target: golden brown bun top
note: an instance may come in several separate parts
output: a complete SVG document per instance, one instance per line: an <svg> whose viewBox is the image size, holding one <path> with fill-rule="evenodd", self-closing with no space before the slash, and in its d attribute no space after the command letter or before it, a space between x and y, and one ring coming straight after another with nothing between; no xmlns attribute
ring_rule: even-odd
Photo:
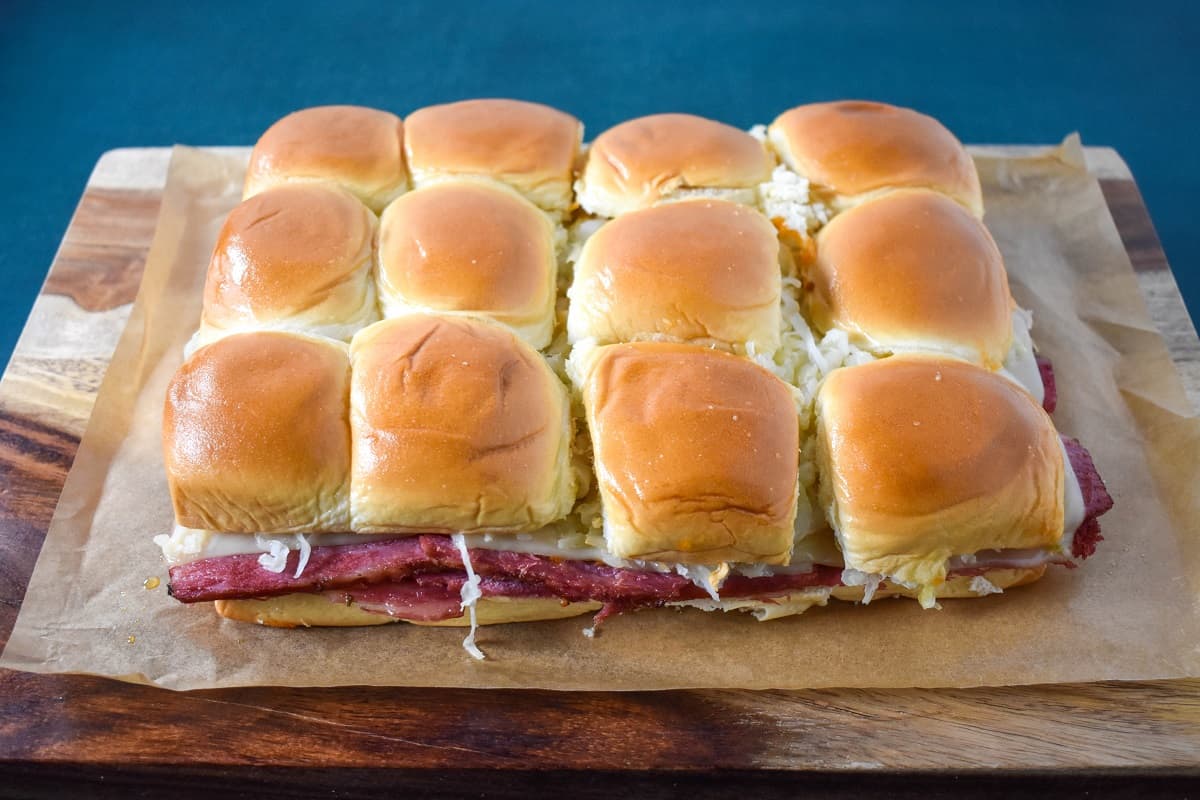
<svg viewBox="0 0 1200 800"><path fill-rule="evenodd" d="M327 302L347 282L363 276L370 265L376 227L375 217L361 202L344 190L321 184L281 185L245 200L231 211L220 231L210 264L204 295L204 322L226 328L248 316L263 320L294 314Z"/></svg>
<svg viewBox="0 0 1200 800"><path fill-rule="evenodd" d="M354 513L356 530L389 529L462 530L493 529L530 530L565 515L575 497L568 464L569 442L566 389L540 356L506 328L474 318L411 314L379 322L358 333L352 341L354 454Z"/></svg>
<svg viewBox="0 0 1200 800"><path fill-rule="evenodd" d="M286 332L255 332L232 335L198 350L179 368L169 385L163 419L164 457L179 524L187 527L236 532L278 532L292 530L344 530L348 520L350 445L348 421L349 363L344 344Z"/></svg>
<svg viewBox="0 0 1200 800"><path fill-rule="evenodd" d="M994 370L1001 366L1011 345L1013 304L1001 253L984 225L961 206L941 194L921 189L888 193L839 214L818 234L816 261L804 270L810 288L805 298L815 324L823 330L837 326L861 339L860 344L896 350L931 349L968 357Z"/></svg>
<svg viewBox="0 0 1200 800"><path fill-rule="evenodd" d="M617 555L707 563L725 560L783 563L790 552L796 506L799 437L797 416L791 392L781 380L749 360L703 347L661 342L640 342L599 348L592 359L585 384L585 398L595 451L597 474L604 492L609 544Z"/></svg>
<svg viewBox="0 0 1200 800"><path fill-rule="evenodd" d="M848 487L870 488L870 507L881 512L926 514L999 489L1043 446L1048 434L1055 454L1058 447L1045 414L1020 386L961 361L909 354L831 373L820 392L822 405L837 404L838 445L841 450L840 481Z"/></svg>
<svg viewBox="0 0 1200 800"><path fill-rule="evenodd" d="M291 179L323 179L343 184L376 210L407 183L403 145L404 127L400 118L391 113L366 107L342 105L314 107L294 112L277 121L260 137L252 153L246 179L246 196L251 195L274 183Z"/></svg>
<svg viewBox="0 0 1200 800"><path fill-rule="evenodd" d="M906 108L865 101L840 101L803 105L782 113L771 126L769 138L786 164L824 190L843 196L854 196L889 187L923 187L946 193L982 218L983 208L979 180L973 161L957 138L936 119Z"/></svg>
<svg viewBox="0 0 1200 800"><path fill-rule="evenodd" d="M780 280L779 245L774 226L755 209L722 200L693 199L653 207L625 214L605 224L587 240L576 267L568 329L573 341L593 336L603 344L661 335L684 341L708 339L737 344L753 340L768 353L778 345Z"/></svg>
<svg viewBox="0 0 1200 800"><path fill-rule="evenodd" d="M406 150L410 167L417 182L436 174L490 176L508 183L537 201L546 196L544 184L558 182L569 194L569 185L582 136L582 124L575 117L546 105L510 99L475 99L423 108L412 113L406 121Z"/></svg>
<svg viewBox="0 0 1200 800"><path fill-rule="evenodd" d="M1063 531L1064 460L1052 421L1038 403L1016 383L958 359L910 354L837 370L826 377L817 397L819 459L823 502L834 509L833 527L840 532L847 565L864 571L896 574L919 583L936 583L948 556L988 549L1058 547Z"/></svg>
<svg viewBox="0 0 1200 800"><path fill-rule="evenodd" d="M457 180L430 185L407 193L392 203L383 215L380 240L380 278L385 292L394 292L416 305L424 305L441 310L500 311L535 311L549 302L554 290L552 277L555 267L553 223L537 207L507 188L481 181Z"/></svg>
<svg viewBox="0 0 1200 800"><path fill-rule="evenodd" d="M690 114L670 113L642 117L627 121L605 131L591 145L581 184L581 192L597 198L608 198L603 204L621 212L651 205L683 188L751 188L769 179L772 161L762 144L744 131L726 124Z"/></svg>

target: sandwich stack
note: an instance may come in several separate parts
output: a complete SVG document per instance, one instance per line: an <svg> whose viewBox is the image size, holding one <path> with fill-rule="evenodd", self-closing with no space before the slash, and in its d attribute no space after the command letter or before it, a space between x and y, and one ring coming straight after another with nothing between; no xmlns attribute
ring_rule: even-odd
<svg viewBox="0 0 1200 800"><path fill-rule="evenodd" d="M981 597L1038 579L1052 563L1073 567L1094 550L1110 499L1085 449L1055 431L1053 368L1034 351L1031 316L1013 301L1000 251L985 228L979 178L962 144L938 122L917 112L876 103L842 102L800 106L749 132L685 113L655 115L621 123L585 146L580 121L554 108L512 100L473 100L421 109L406 118L350 105L309 109L285 117L265 132L252 153L243 201L227 218L209 263L201 324L166 395L162 440L177 526L156 538L170 564L171 593L185 604L211 602L224 617L283 627L407 623L471 626L465 646L476 657L475 626L593 614L594 625L615 614L656 607L746 611L761 620L796 614L834 598L867 604L886 595L914 597L927 609L945 598Z"/></svg>

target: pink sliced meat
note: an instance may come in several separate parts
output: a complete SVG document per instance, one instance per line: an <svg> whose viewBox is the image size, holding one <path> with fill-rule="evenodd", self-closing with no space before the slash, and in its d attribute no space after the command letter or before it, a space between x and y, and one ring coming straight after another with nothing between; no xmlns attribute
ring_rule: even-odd
<svg viewBox="0 0 1200 800"><path fill-rule="evenodd" d="M656 604L708 597L707 592L679 574L614 567L595 562L555 559L543 556L508 551L473 549L469 551L474 570L481 575L509 577L543 587L553 595L572 601L589 600L637 605ZM759 578L733 575L727 579L721 591L723 598L778 595L805 588L838 585L841 569L817 565L810 572L782 574ZM461 567L461 557L448 537L425 536L423 544L432 559L444 567Z"/></svg>
<svg viewBox="0 0 1200 800"><path fill-rule="evenodd" d="M306 567L299 577L294 577L299 557L298 551L289 552L286 568L278 573L266 570L258 562L259 554L252 553L209 558L170 568L170 593L183 603L252 597L266 597L298 592L317 592L355 584L376 583L409 575L428 563L418 536L378 542L313 548Z"/></svg>
<svg viewBox="0 0 1200 800"><path fill-rule="evenodd" d="M305 570L295 578L296 553L289 554L288 567L279 574L265 570L257 563L257 553L210 558L173 567L170 571L172 595L183 602L274 596L299 592L318 592L395 581L424 573L452 571L462 575L462 558L450 537L442 535L423 535L367 544L314 547ZM557 559L539 555L472 548L470 554L474 570L484 578L509 581L569 601L595 601L642 605L707 597L706 592L679 574L611 567L600 563ZM722 592L729 596L770 596L810 587L836 585L841 577L839 568L817 566L810 572L784 574L760 578L730 577Z"/></svg>
<svg viewBox="0 0 1200 800"><path fill-rule="evenodd" d="M1043 407L1049 413L1054 413L1057 403L1057 391L1056 380L1052 362L1044 356L1036 355L1035 358L1044 389Z"/></svg>
<svg viewBox="0 0 1200 800"><path fill-rule="evenodd" d="M1060 436L1078 481L1084 502L1085 516L1084 521L1075 533L1072 555L1081 560L1094 554L1098 542L1102 540L1098 518L1112 508L1113 500L1095 466L1090 454L1077 440L1064 436Z"/></svg>

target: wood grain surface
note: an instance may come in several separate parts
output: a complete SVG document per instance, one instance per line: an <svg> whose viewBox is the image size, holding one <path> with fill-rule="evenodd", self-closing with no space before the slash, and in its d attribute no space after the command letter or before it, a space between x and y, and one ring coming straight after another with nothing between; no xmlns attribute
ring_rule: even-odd
<svg viewBox="0 0 1200 800"><path fill-rule="evenodd" d="M557 795L606 798L621 790L635 797L798 796L860 797L866 791L885 791L890 797L991 796L1052 792L1059 796L1166 797L1200 793L1200 681L1094 684L970 690L587 693L359 688L297 690L261 688L179 693L94 678L0 672L0 796L118 796L377 797L405 791L428 797ZM0 387L0 645L7 641L53 510L112 349L127 317L153 231L168 150L124 150L107 154L92 177ZM1115 152L1094 149L1088 153L1135 267L1152 315L1166 339L1194 405L1200 395L1200 345L1136 186Z"/></svg>

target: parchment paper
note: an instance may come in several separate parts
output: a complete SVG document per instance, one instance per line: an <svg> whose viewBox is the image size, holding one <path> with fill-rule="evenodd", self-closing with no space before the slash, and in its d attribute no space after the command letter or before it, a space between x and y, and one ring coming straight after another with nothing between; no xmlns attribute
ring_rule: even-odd
<svg viewBox="0 0 1200 800"><path fill-rule="evenodd" d="M207 257L224 214L237 202L244 164L239 158L179 147L174 153L157 231L133 314L114 355L0 666L32 671L88 673L182 689L261 684L304 686L355 684L608 690L688 688L949 687L1200 676L1200 563L1197 448L1200 430L1160 336L1155 331L1097 182L1086 173L1077 144L1031 159L979 158L990 227L1004 252L1017 301L1035 311L1034 338L1055 363L1059 381L1058 427L1088 445L1117 505L1102 521L1105 539L1095 556L1075 571L1055 569L1033 586L977 601L945 602L942 612L922 611L915 602L886 600L864 608L842 603L764 624L742 614L654 611L613 618L595 640L580 635L586 618L480 629L479 642L490 658L477 663L460 648L463 631L400 624L368 629L277 630L220 620L208 604L186 607L166 596L166 570L150 537L170 529L172 515L162 468L159 427L165 384L181 360L181 348L197 324ZM154 591L142 587L151 575L162 581Z"/></svg>

